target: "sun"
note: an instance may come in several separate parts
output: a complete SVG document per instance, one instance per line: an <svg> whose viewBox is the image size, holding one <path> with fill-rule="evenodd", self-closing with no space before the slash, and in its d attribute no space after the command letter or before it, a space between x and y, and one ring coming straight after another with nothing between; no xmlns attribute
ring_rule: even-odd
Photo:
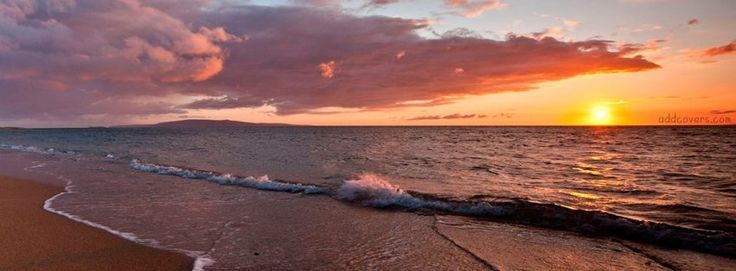
<svg viewBox="0 0 736 271"><path fill-rule="evenodd" d="M613 115L612 111L610 107L605 105L597 105L592 107L590 111L589 119L589 123L593 125L608 125L612 124L613 120Z"/></svg>

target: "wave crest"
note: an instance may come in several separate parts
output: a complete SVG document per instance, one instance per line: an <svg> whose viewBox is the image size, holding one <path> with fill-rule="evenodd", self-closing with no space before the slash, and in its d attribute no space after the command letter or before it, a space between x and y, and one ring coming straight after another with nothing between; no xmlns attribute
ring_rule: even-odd
<svg viewBox="0 0 736 271"><path fill-rule="evenodd" d="M464 200L447 198L403 189L381 177L373 174L362 174L353 179L344 181L337 190L318 186L272 180L266 176L258 177L245 177L177 167L143 163L135 159L130 162L131 167L141 171L165 175L171 175L191 179L204 179L211 182L224 185L235 185L264 190L324 194L338 200L379 208L393 208L402 210L465 216L575 232L601 236L611 236L625 239L650 243L677 248L684 248L735 258L736 254L736 236L729 232L701 230L651 221L643 221L625 217L603 211L590 211L573 209L551 203L541 203L520 199L495 200L491 202L469 198Z"/></svg>
<svg viewBox="0 0 736 271"><path fill-rule="evenodd" d="M497 216L506 214L510 211L505 208L492 205L486 202L453 201L402 189L377 175L371 174L361 174L356 179L344 181L340 188L336 192L335 197L344 201L356 202L378 208L402 208L412 210L417 210L422 209L430 211L436 211L469 216Z"/></svg>
<svg viewBox="0 0 736 271"><path fill-rule="evenodd" d="M733 233L693 229L657 222L636 220L601 211L577 210L554 204L538 203L520 199L499 200L492 202L477 200L457 200L402 189L378 176L370 174L362 174L355 179L345 181L334 196L338 199L379 208L396 208L413 211L420 210L435 213L456 215L501 221L601 236L612 236L632 240L679 248L686 248L733 258L736 257L736 237Z"/></svg>
<svg viewBox="0 0 736 271"><path fill-rule="evenodd" d="M190 169L180 167L160 165L148 163L143 163L136 159L132 159L129 164L133 168L140 171L164 175L170 175L190 179L201 179L221 185L231 185L247 187L262 190L310 194L318 194L324 192L323 188L314 185L310 185L295 183L282 182L270 179L267 175L256 177L251 176L243 177L230 174L221 174L213 172Z"/></svg>
<svg viewBox="0 0 736 271"><path fill-rule="evenodd" d="M360 202L366 205L370 205L376 207L382 207L399 206L409 208L422 208L425 204L423 201L412 196L402 189L392 184L378 176L373 174L361 174L356 179L344 181L334 196L341 200L353 202Z"/></svg>

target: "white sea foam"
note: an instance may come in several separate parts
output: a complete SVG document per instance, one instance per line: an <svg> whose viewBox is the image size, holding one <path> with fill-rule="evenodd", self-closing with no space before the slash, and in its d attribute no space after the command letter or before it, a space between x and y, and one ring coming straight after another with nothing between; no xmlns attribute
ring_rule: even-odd
<svg viewBox="0 0 736 271"><path fill-rule="evenodd" d="M113 229L107 226L84 219L80 217L53 207L53 201L61 196L74 193L71 179L66 178L57 174L57 178L65 182L65 191L55 195L44 202L43 209L49 212L63 216L71 220L85 224L92 227L97 228L131 241L141 244L160 249L171 250L184 254L195 259L192 271L203 271L205 267L213 264L216 262L201 252L179 249L174 249L161 246L156 240L140 238L134 234L129 232L124 232ZM39 163L33 162L34 165L24 168L24 170L28 171L46 166L46 163Z"/></svg>
<svg viewBox="0 0 736 271"><path fill-rule="evenodd" d="M0 148L4 149L8 149L16 151L25 152L44 154L75 154L75 152L71 151L63 151L57 150L53 148L49 148L45 149L34 146L24 145L23 144L17 145L0 144Z"/></svg>
<svg viewBox="0 0 736 271"><path fill-rule="evenodd" d="M456 202L438 199L418 197L411 194L381 177L373 174L366 173L359 175L356 179L344 181L335 195L336 198L344 201L357 202L373 207L382 208L395 207L413 209L423 209L467 215L499 215L507 213L507 209L484 202Z"/></svg>
<svg viewBox="0 0 736 271"><path fill-rule="evenodd" d="M83 219L75 215L59 210L53 208L52 204L55 199L64 195L75 193L72 189L71 181L62 177L59 178L68 181L65 187L65 191L55 195L45 201L43 206L45 210L54 213L64 216L75 221L83 223L96 228L102 229L109 232L122 237L129 240L149 245L157 245L157 242L155 240L145 239L138 238L135 234L131 233L118 231L103 225L89 221Z"/></svg>
<svg viewBox="0 0 736 271"><path fill-rule="evenodd" d="M372 206L379 207L400 206L410 208L420 208L427 204L427 202L412 196L402 189L392 184L379 176L372 174L363 174L352 180L346 180L337 191L336 196L339 199L354 202L361 202Z"/></svg>
<svg viewBox="0 0 736 271"><path fill-rule="evenodd" d="M164 175L171 175L191 179L203 179L217 184L226 185L231 185L247 187L261 190L289 192L296 193L300 192L306 194L315 194L324 192L323 188L313 185L294 183L289 183L272 180L266 175L259 177L242 177L229 174L222 174L213 172L188 169L177 167L160 165L148 163L143 163L136 159L132 159L129 163L131 167L137 170Z"/></svg>
<svg viewBox="0 0 736 271"><path fill-rule="evenodd" d="M263 190L311 194L327 194L342 201L357 202L369 206L380 208L389 208L394 207L412 209L423 209L469 215L497 215L509 211L504 208L492 205L485 202L452 202L440 199L434 199L430 197L416 197L404 190L377 175L368 173L360 175L355 179L344 181L337 191L333 192L318 186L294 183L289 183L272 180L268 176L256 177L242 177L230 174L223 174L207 171L198 170L140 162L138 159L132 159L129 164L133 168L140 171L164 175L170 175L190 179L200 179L223 185L233 185Z"/></svg>
<svg viewBox="0 0 736 271"><path fill-rule="evenodd" d="M14 150L24 152L44 153L52 153L53 151L53 149L48 149L51 151L45 151L39 148L34 146L16 145L11 145L8 147L12 150Z"/></svg>
<svg viewBox="0 0 736 271"><path fill-rule="evenodd" d="M526 201L512 201L494 204L483 201L444 199L436 196L405 191L397 186L378 176L371 174L363 174L352 180L345 181L334 196L338 199L380 208L403 208L411 210L421 209L475 217L492 217L503 218L524 224L547 226L585 233L608 234L628 239L640 240L657 244L674 244L687 248L691 248L727 256L735 255L736 251L732 245L734 240L733 234L698 230L680 227L663 223L653 223L622 217L606 212L577 210L553 204L542 204Z"/></svg>
<svg viewBox="0 0 736 271"><path fill-rule="evenodd" d="M31 163L34 165L24 168L25 171L26 170L32 169L45 167L46 165L47 164L43 163L40 162L35 161Z"/></svg>

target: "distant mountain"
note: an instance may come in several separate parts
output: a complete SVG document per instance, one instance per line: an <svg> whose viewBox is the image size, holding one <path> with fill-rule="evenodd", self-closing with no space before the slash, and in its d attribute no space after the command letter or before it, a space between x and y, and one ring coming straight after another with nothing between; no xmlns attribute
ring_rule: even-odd
<svg viewBox="0 0 736 271"><path fill-rule="evenodd" d="M290 124L274 123L256 123L225 120L215 120L193 119L189 119L187 120L175 121L156 123L158 124L140 125L133 125L115 126L115 128L142 128L146 127L163 128L186 128L190 129L207 128L222 128L241 127L264 126L295 126Z"/></svg>

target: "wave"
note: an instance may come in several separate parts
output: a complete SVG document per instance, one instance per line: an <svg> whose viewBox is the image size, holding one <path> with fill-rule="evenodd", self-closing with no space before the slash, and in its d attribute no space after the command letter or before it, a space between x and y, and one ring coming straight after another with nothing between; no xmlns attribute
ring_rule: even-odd
<svg viewBox="0 0 736 271"><path fill-rule="evenodd" d="M77 154L73 151L63 151L57 150L53 148L41 148L39 147L20 144L21 145L16 145L0 144L0 149L6 149L23 152L27 152L43 154Z"/></svg>
<svg viewBox="0 0 736 271"><path fill-rule="evenodd" d="M267 176L257 177L245 177L189 168L148 163L144 163L133 158L128 164L134 169L145 172L191 179L199 179L222 185L231 185L271 191L326 195L338 200L371 207L436 214L448 214L576 232L589 235L608 236L670 247L689 249L728 257L736 259L736 237L731 231L694 229L660 222L634 219L602 211L580 210L549 203L542 203L519 199L489 200L489 197L471 197L467 199L455 199L403 189L375 174L362 174L352 179L346 180L336 189L316 185L297 183L271 179ZM32 146L0 144L0 148L45 154L69 154L74 152L63 152L51 148L45 149ZM80 219L71 215L50 209L50 203L55 197L48 201L48 210L68 217L74 220ZM102 229L133 240L138 238L106 228ZM89 224L100 228L105 226ZM145 243L143 239L135 241Z"/></svg>
<svg viewBox="0 0 736 271"><path fill-rule="evenodd" d="M503 215L510 211L505 208L493 205L487 202L476 202L473 204L465 204L459 201L454 201L423 195L417 192L404 190L392 184L379 176L372 174L361 174L357 179L344 181L335 194L335 198L345 201L359 203L368 206L380 208L402 208L410 210L431 210L471 216L494 216Z"/></svg>
<svg viewBox="0 0 736 271"><path fill-rule="evenodd" d="M314 185L301 184L299 183L292 183L270 179L267 175L259 177L243 177L230 174L223 174L214 172L171 166L161 165L149 163L143 163L136 159L132 159L129 164L133 168L140 171L164 175L170 175L190 179L201 179L221 185L230 185L247 187L262 190L310 194L317 194L324 193L325 189Z"/></svg>
<svg viewBox="0 0 736 271"><path fill-rule="evenodd" d="M733 233L720 231L687 228L665 223L628 218L605 212L574 209L554 204L533 202L520 199L508 199L499 201L461 200L451 199L402 189L375 175L363 174L358 179L345 181L336 194L338 199L345 200L379 208L395 208L413 211L434 212L442 214L458 215L486 219L575 232L590 235L616 237L636 241L640 241L669 247L689 249L728 257L736 259L736 237Z"/></svg>
<svg viewBox="0 0 736 271"><path fill-rule="evenodd" d="M68 194L73 193L72 188L71 181L67 179L67 184L65 187L65 191L55 195L44 202L43 207L46 211L63 216L71 220L87 225L91 227L100 229L136 243L143 244L151 247L175 251L186 255L195 259L193 264L192 271L204 271L204 268L215 263L215 261L207 256L199 252L180 249L174 249L161 246L156 240L148 239L143 239L132 233L128 232L123 232L116 230L104 225L93 222L67 212L53 208L53 201L59 197Z"/></svg>
<svg viewBox="0 0 736 271"><path fill-rule="evenodd" d="M184 254L195 259L192 267L192 271L204 271L204 268L215 263L215 261L207 255L200 252L174 248L165 247L160 245L158 241L151 239L145 239L139 237L133 233L119 231L104 225L90 221L73 214L54 208L53 203L57 198L74 193L72 180L63 176L54 174L45 171L44 173L53 175L58 179L65 182L64 191L55 195L44 201L42 208L49 212L65 217L70 220L78 222L94 228L100 229L107 232L133 242L155 248L174 251ZM34 161L32 166L26 167L22 170L29 171L33 171L46 167L45 163L38 162ZM51 152L43 152L49 154Z"/></svg>
<svg viewBox="0 0 736 271"><path fill-rule="evenodd" d="M588 235L612 237L655 244L668 247L689 249L728 257L736 259L736 236L730 232L689 228L659 222L633 219L602 211L580 210L554 204L534 202L521 199L508 199L487 201L485 197L472 197L468 199L454 199L402 189L377 175L366 173L345 181L336 189L310 185L271 180L266 176L259 178L238 176L185 168L142 163L137 160L131 160L130 165L137 170L192 179L204 179L218 184L229 185L236 185L265 190L322 194L346 202L371 207L416 212L427 214L444 214L464 216L487 220L520 224L575 232Z"/></svg>

